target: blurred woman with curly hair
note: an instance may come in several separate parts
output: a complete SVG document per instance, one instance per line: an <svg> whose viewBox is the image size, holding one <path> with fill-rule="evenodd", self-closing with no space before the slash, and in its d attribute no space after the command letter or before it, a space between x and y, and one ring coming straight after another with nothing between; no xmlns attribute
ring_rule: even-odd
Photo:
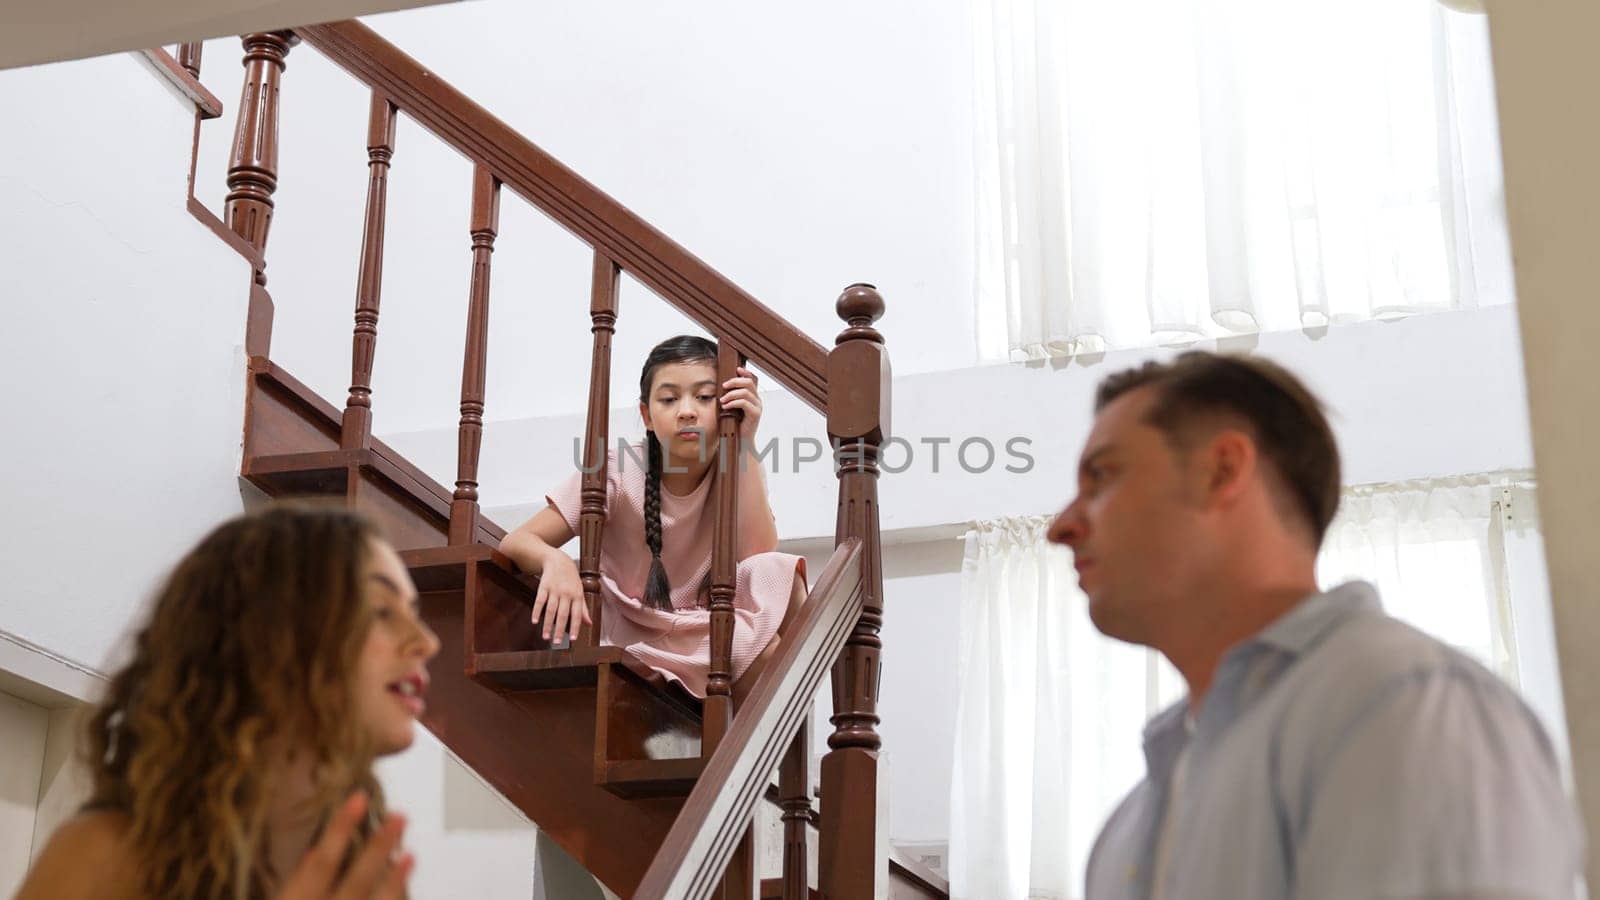
<svg viewBox="0 0 1600 900"><path fill-rule="evenodd" d="M148 622L137 637L132 659L112 678L105 698L88 723L85 750L93 787L90 803L56 832L19 893L19 900L51 898L402 898L413 860L398 849L404 821L387 813L371 767L374 758L409 747L428 681L425 664L438 650L438 640L418 616L416 589L397 554L362 517L343 509L278 504L221 525L180 561L156 596Z"/></svg>

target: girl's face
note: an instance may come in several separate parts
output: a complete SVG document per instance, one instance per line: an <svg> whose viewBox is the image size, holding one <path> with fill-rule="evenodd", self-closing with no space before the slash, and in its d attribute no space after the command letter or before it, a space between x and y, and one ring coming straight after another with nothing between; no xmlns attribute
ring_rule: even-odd
<svg viewBox="0 0 1600 900"><path fill-rule="evenodd" d="M414 724L425 708L424 698L430 680L425 665L439 650L439 641L419 616L417 592L406 568L388 542L373 540L363 576L363 592L373 616L357 665L354 711L379 756L407 749L414 737Z"/></svg>
<svg viewBox="0 0 1600 900"><path fill-rule="evenodd" d="M715 367L709 360L663 364L655 370L649 395L640 407L645 426L656 434L666 456L678 464L710 461L716 428L718 388Z"/></svg>

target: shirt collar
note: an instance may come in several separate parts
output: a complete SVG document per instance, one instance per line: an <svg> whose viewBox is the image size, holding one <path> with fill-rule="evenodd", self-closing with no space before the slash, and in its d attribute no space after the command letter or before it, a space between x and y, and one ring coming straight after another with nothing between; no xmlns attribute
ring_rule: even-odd
<svg viewBox="0 0 1600 900"><path fill-rule="evenodd" d="M1265 645L1285 651L1291 657L1296 657L1315 645L1320 638L1353 614L1382 611L1375 588L1366 582L1352 581L1325 592L1308 597L1262 630L1225 655L1224 662L1249 648ZM1193 727L1188 718L1188 697L1186 696L1149 719L1143 733L1143 745L1149 776L1153 781L1165 782L1191 735Z"/></svg>
<svg viewBox="0 0 1600 900"><path fill-rule="evenodd" d="M1188 718L1188 698L1185 696L1150 719L1143 731L1143 747L1150 779L1155 782L1165 783L1179 755L1187 744L1191 730Z"/></svg>
<svg viewBox="0 0 1600 900"><path fill-rule="evenodd" d="M1381 605L1374 586L1362 581L1352 581L1322 593L1313 595L1302 601L1246 642L1248 644L1263 644L1275 647L1297 656L1314 646L1323 635L1351 615L1366 612L1381 612Z"/></svg>

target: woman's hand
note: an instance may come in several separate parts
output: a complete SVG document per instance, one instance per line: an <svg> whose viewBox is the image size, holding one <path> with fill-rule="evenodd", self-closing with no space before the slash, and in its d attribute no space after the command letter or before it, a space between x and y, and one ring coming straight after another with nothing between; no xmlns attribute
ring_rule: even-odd
<svg viewBox="0 0 1600 900"><path fill-rule="evenodd" d="M567 630L569 639L576 639L581 624L592 625L576 563L570 557L557 552L549 555L544 564L540 577L539 586L532 612L532 622L537 625L544 615L543 637L548 641L553 633L558 635Z"/></svg>
<svg viewBox="0 0 1600 900"><path fill-rule="evenodd" d="M762 412L762 403L757 390L757 379L752 371L744 367L737 367L735 376L722 384L723 393L721 399L721 408L742 410L744 414L740 426L741 443L748 449L754 449L754 442Z"/></svg>
<svg viewBox="0 0 1600 900"><path fill-rule="evenodd" d="M366 794L358 791L350 796L331 818L321 837L290 874L276 900L402 900L415 860L410 853L395 854L405 827L404 817L390 813L341 878L339 872L352 837L368 806Z"/></svg>

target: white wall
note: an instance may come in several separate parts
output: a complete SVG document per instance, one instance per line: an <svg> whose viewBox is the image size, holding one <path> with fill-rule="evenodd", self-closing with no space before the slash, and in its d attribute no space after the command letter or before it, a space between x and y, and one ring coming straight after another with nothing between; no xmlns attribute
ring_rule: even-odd
<svg viewBox="0 0 1600 900"><path fill-rule="evenodd" d="M526 897L533 896L537 829L500 794L482 782L426 729L417 728L417 740L408 751L380 761L377 771L390 806L405 813L409 820L404 845L418 857L410 888L412 896L429 900L475 900L494 897Z"/></svg>
<svg viewBox="0 0 1600 900"><path fill-rule="evenodd" d="M0 896L11 896L20 884L30 863L48 724L48 712L43 708L5 693L0 693L0 765Z"/></svg>
<svg viewBox="0 0 1600 900"><path fill-rule="evenodd" d="M47 730L42 759L33 836L32 860L37 861L49 838L58 826L75 814L92 794L92 783L79 755L78 737L88 711L87 707L76 705L48 710Z"/></svg>
<svg viewBox="0 0 1600 900"><path fill-rule="evenodd" d="M0 594L0 628L92 668L102 667L160 573L208 528L241 509L237 484L243 384L242 342L249 267L187 213L184 204L193 113L130 54L0 73L0 114L9 138L0 142L0 294L7 324L0 334L0 421L6 422L6 440L0 447L0 506L10 513L0 557L8 578Z"/></svg>

